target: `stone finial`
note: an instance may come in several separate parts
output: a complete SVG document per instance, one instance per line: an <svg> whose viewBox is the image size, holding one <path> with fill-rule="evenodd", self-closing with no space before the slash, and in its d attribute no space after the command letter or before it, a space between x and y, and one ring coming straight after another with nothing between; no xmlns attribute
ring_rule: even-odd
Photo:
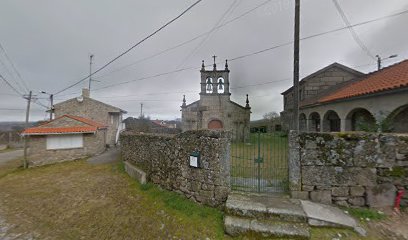
<svg viewBox="0 0 408 240"><path fill-rule="evenodd" d="M186 107L186 102L185 95L183 95L183 103L181 107Z"/></svg>
<svg viewBox="0 0 408 240"><path fill-rule="evenodd" d="M226 58L225 63L225 70L228 70L228 60Z"/></svg>
<svg viewBox="0 0 408 240"><path fill-rule="evenodd" d="M82 91L82 97L86 97L89 98L90 97L90 93L89 89L85 88L83 88Z"/></svg>
<svg viewBox="0 0 408 240"><path fill-rule="evenodd" d="M246 106L244 107L249 108L250 108L249 101L248 94L246 94Z"/></svg>
<svg viewBox="0 0 408 240"><path fill-rule="evenodd" d="M204 60L202 60L202 64L201 69L203 71L205 71L205 65Z"/></svg>
<svg viewBox="0 0 408 240"><path fill-rule="evenodd" d="M215 55L213 56L212 56L214 60L213 66L214 72L216 69L216 57L218 56Z"/></svg>

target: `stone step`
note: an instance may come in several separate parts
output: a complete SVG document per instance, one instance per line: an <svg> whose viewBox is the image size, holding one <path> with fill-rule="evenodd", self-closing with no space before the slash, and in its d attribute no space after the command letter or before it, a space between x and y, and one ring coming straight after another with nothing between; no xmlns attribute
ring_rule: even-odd
<svg viewBox="0 0 408 240"><path fill-rule="evenodd" d="M255 235L259 235L259 238L264 237L272 238L276 238L283 239L281 238L296 239L310 239L310 230L309 226L305 223L292 223L269 220L262 220L246 218L234 216L226 215L224 218L224 222L225 232L229 235L234 237L248 234Z"/></svg>
<svg viewBox="0 0 408 240"><path fill-rule="evenodd" d="M226 203L226 212L228 215L242 217L260 219L291 222L306 223L307 221L307 217L301 205L300 200L292 199L286 196L260 195L254 194L230 193Z"/></svg>

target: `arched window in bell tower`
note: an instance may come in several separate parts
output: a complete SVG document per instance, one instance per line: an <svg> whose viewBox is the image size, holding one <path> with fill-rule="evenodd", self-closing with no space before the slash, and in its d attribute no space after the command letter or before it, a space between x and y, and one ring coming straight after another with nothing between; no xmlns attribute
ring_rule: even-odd
<svg viewBox="0 0 408 240"><path fill-rule="evenodd" d="M212 78L208 77L206 80L206 93L211 93L213 92L213 88L212 84L213 84Z"/></svg>
<svg viewBox="0 0 408 240"><path fill-rule="evenodd" d="M217 81L218 85L218 93L222 93L220 94L224 93L225 89L225 85L223 84L225 84L225 80L221 77L219 77Z"/></svg>

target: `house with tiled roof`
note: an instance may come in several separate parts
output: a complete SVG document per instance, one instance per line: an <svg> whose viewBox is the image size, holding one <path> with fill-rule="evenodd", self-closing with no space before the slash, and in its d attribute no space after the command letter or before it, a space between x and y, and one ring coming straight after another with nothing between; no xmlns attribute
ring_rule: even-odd
<svg viewBox="0 0 408 240"><path fill-rule="evenodd" d="M300 82L299 127L301 131L328 132L374 130L380 125L383 125L386 131L404 133L408 132L408 59L398 63L374 72L367 74L363 74L354 70L348 72L353 73L354 77L351 76L341 79L339 72L334 72L327 67L317 72L320 79L316 81L316 73L305 78ZM291 113L293 108L293 101L288 101L293 93L291 88L281 94L284 96L284 111L280 114L290 122ZM308 90L317 90L309 93ZM290 129L290 124L285 128ZM327 87L321 87L321 83Z"/></svg>
<svg viewBox="0 0 408 240"><path fill-rule="evenodd" d="M70 115L79 116L96 121L102 123L107 126L106 143L111 146L113 146L118 142L119 133L122 129L122 124L123 114L127 113L126 111L119 108L91 98L88 89L83 89L80 97L73 98L56 104L53 107L53 112L56 118L65 115Z"/></svg>
<svg viewBox="0 0 408 240"><path fill-rule="evenodd" d="M66 161L83 158L89 156L101 153L105 150L106 146L107 125L106 125L87 118L70 115L64 115L35 127L25 129L22 133L23 136L29 137L29 145L28 158L30 166L35 166L48 164L57 162Z"/></svg>

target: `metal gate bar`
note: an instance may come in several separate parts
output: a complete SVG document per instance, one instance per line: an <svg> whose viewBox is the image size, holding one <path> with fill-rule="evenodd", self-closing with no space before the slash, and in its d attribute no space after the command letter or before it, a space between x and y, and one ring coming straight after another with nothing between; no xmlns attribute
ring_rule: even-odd
<svg viewBox="0 0 408 240"><path fill-rule="evenodd" d="M232 142L231 151L231 184L233 190L253 192L273 193L280 192L286 192L288 189L288 162L287 158L288 146L288 141L287 134L280 132L264 133L259 132L253 133L247 136L235 134Z"/></svg>

